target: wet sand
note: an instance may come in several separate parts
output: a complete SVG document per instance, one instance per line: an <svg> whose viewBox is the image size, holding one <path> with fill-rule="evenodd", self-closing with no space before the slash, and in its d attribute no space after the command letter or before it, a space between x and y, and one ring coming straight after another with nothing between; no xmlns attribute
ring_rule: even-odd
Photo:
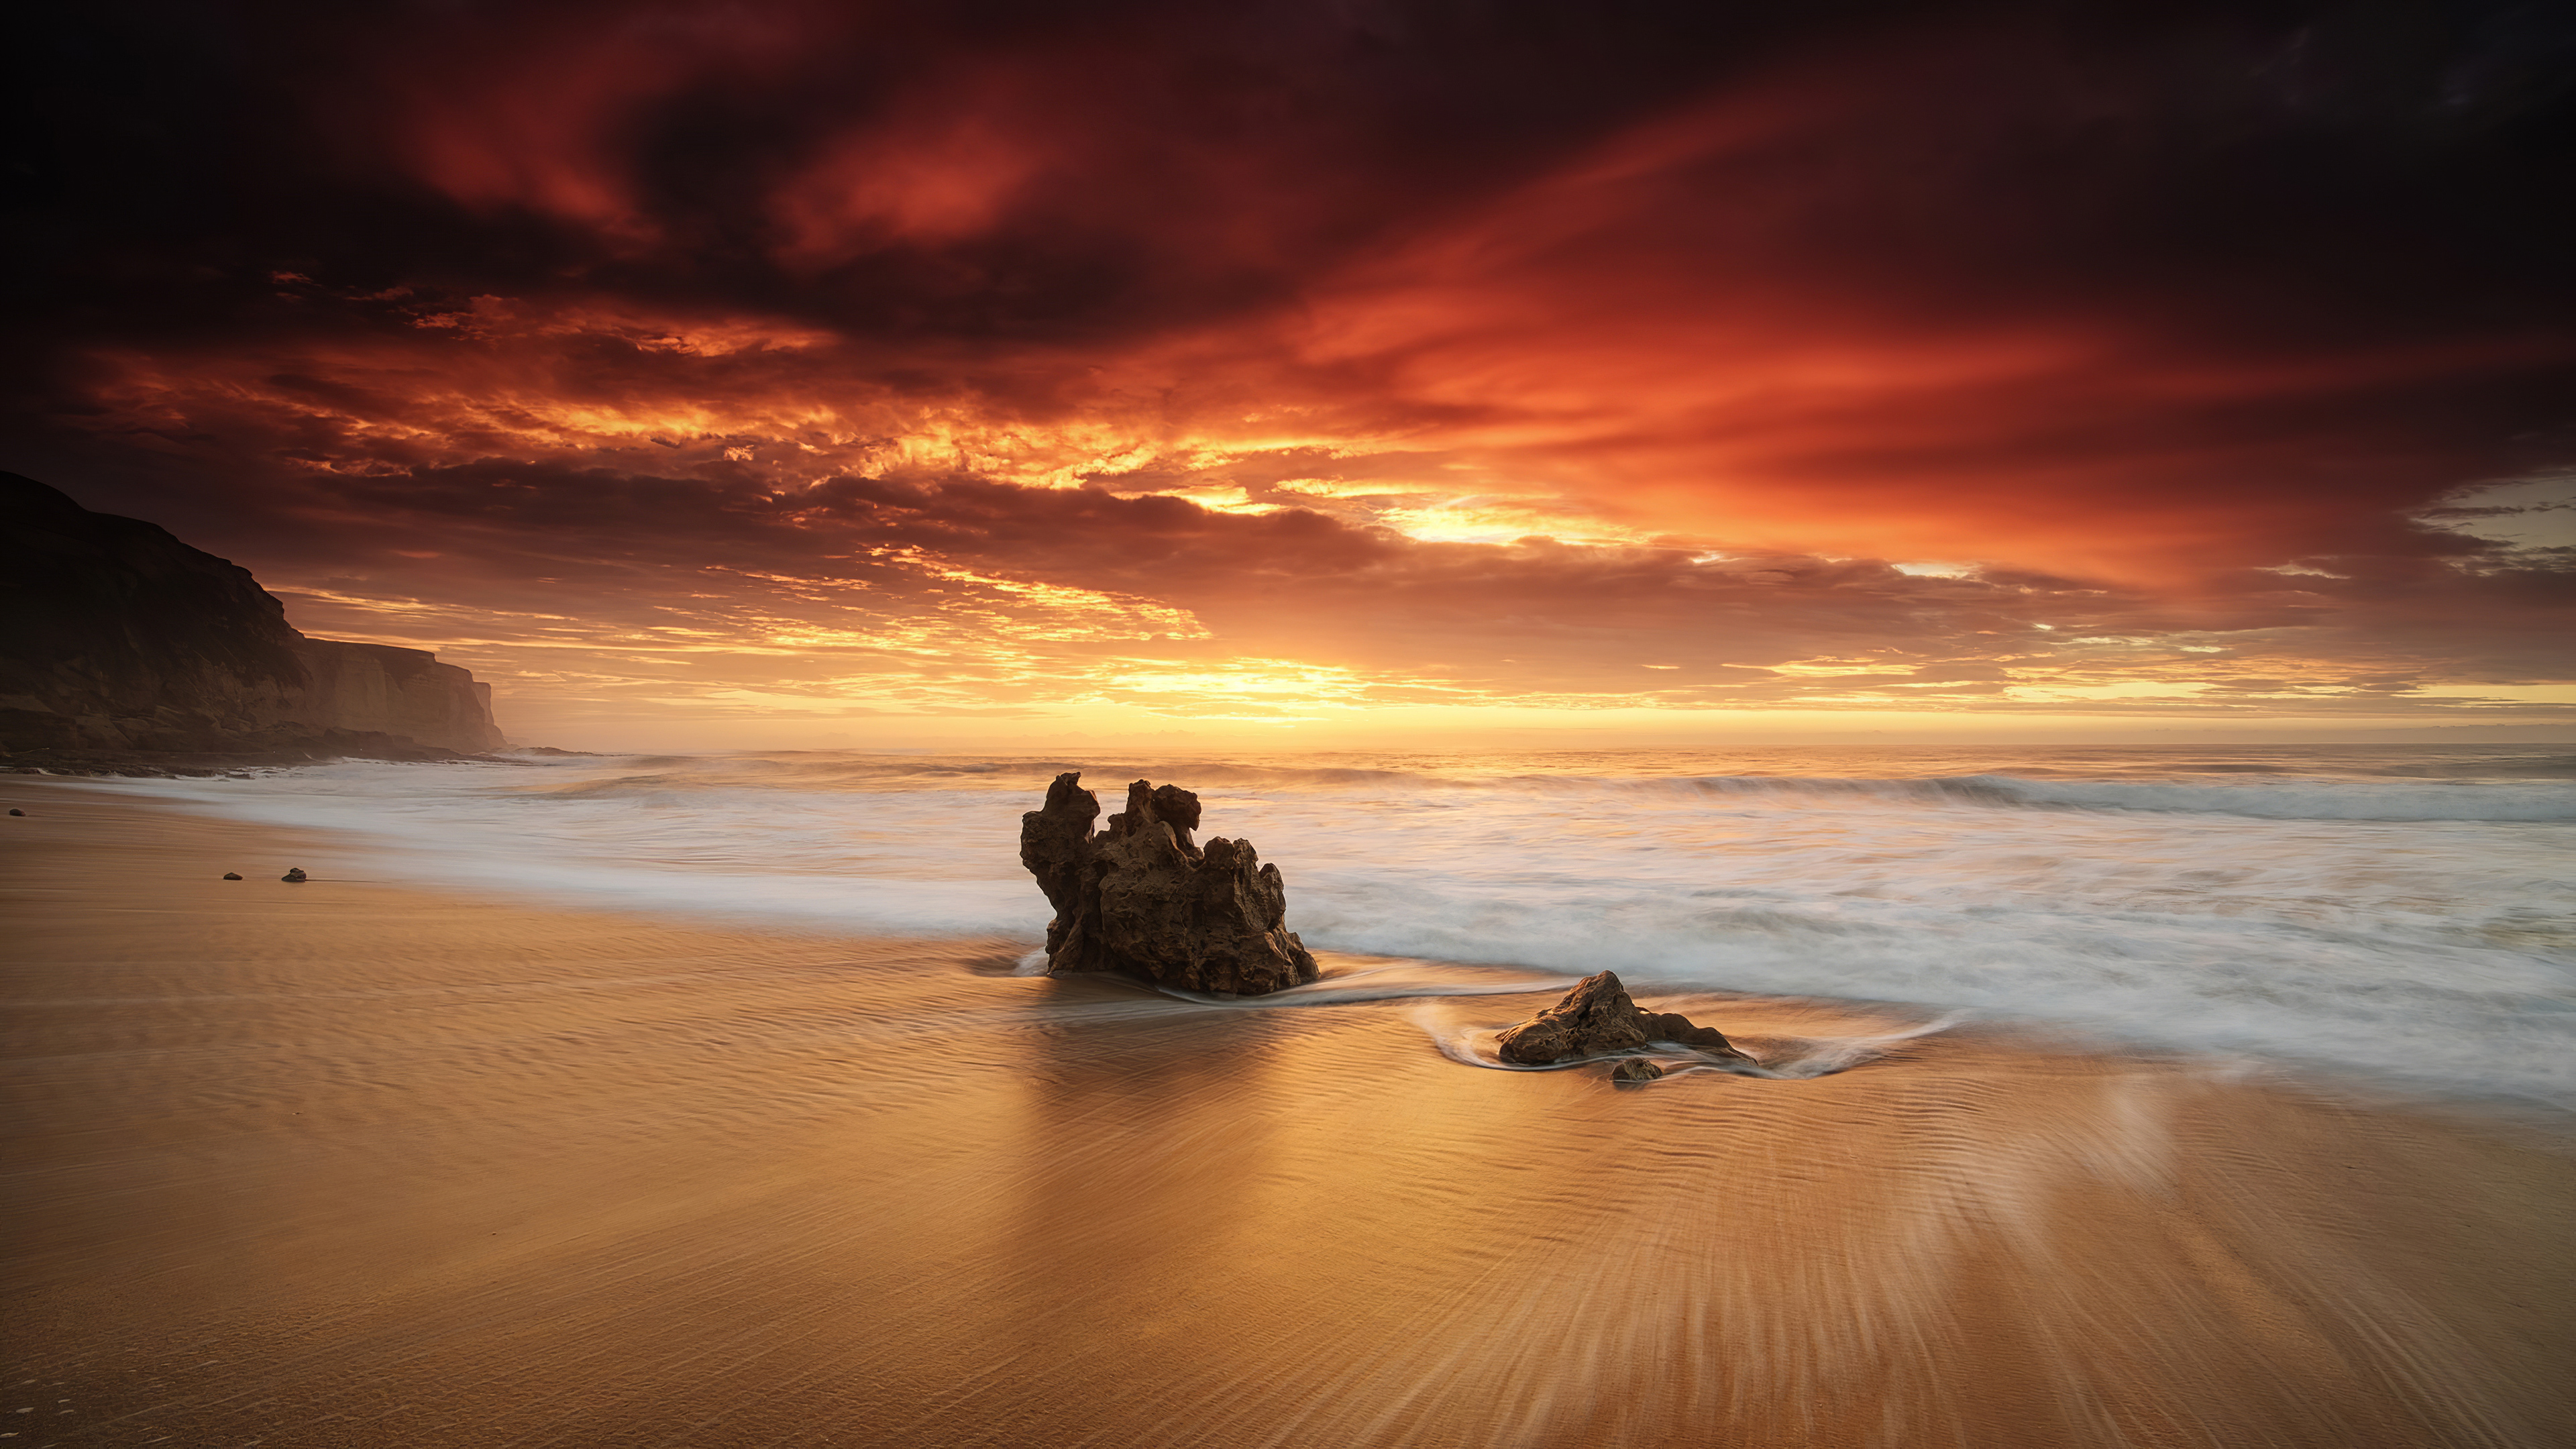
<svg viewBox="0 0 2576 1449"><path fill-rule="evenodd" d="M1423 1023L1511 1021L1547 995L1252 1009L1191 1005L1118 983L1010 976L1023 942L845 940L556 911L338 878L342 845L0 778L1 910L5 910L6 1348L0 1443L144 1445L1862 1445L2563 1446L2576 1434L2576 1151L2564 1135L2458 1112L2370 1106L2210 1064L2062 1050L1989 1028L1926 1035L1857 1070L1801 1082L1693 1075L1619 1091L1598 1070L1487 1072L1444 1058ZM1651 998L1753 1039L1881 1029L1857 1007Z"/></svg>

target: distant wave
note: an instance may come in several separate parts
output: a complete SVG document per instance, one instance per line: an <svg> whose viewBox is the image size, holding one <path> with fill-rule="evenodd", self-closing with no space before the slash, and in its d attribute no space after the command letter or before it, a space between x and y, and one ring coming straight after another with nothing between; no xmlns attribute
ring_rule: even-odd
<svg viewBox="0 0 2576 1449"><path fill-rule="evenodd" d="M2179 781L2038 778L1999 774L1920 778L1861 778L1801 775L1750 775L1687 777L1666 780L1537 775L1502 777L1490 781L1424 780L1393 775L1372 783L1429 786L1444 791L1484 788L1567 798L1589 794L1792 802L2187 812L2288 820L2545 822L2576 821L2576 784L2546 781L2352 780L2289 777L2267 773L2262 778Z"/></svg>
<svg viewBox="0 0 2576 1449"><path fill-rule="evenodd" d="M2195 761L2194 771L2210 778L2108 778L2053 771L1874 777L1800 773L1640 776L1254 763L1208 757L1147 762L879 757L818 752L810 755L628 756L607 765L618 773L564 781L522 781L525 793L562 798L677 796L725 789L882 792L938 791L1035 793L1055 774L1076 769L1113 809L1130 778L1177 781L1205 793L1368 794L1389 800L1411 796L1446 799L1498 793L1558 800L1575 809L1584 797L1672 803L1811 803L1832 808L1862 805L2186 812L2282 820L2576 822L2576 782L2556 778L2559 757L2511 762L2517 778L2461 778L2468 770L2438 762L2383 769L2370 779L2296 774L2288 764Z"/></svg>
<svg viewBox="0 0 2576 1449"><path fill-rule="evenodd" d="M2377 782L2273 779L2241 783L2175 783L2087 780L2034 780L1992 775L1953 782L1984 797L1999 795L2018 804L2098 809L2198 812L2287 820L2543 822L2576 821L2576 784L2538 782L2482 783L2441 781Z"/></svg>

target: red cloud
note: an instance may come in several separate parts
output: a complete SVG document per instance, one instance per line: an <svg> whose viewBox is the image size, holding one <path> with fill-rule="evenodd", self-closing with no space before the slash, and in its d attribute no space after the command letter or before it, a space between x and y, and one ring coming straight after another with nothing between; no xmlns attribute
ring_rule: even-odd
<svg viewBox="0 0 2576 1449"><path fill-rule="evenodd" d="M2416 519L2447 491L2556 457L2576 355L2571 223L2503 97L2455 115L2290 66L2289 38L2244 21L2029 28L2000 18L1810 29L1788 16L1714 42L1627 7L1474 16L1402 5L915 9L679 3L466 10L394 29L355 15L280 42L279 113L303 118L221 175L245 198L220 236L168 235L73 276L28 331L49 412L20 429L78 465L189 480L159 492L336 609L402 592L425 608L609 619L620 638L852 639L854 608L927 651L1005 619L1028 678L1150 631L1201 664L1239 650L1443 689L1723 700L1910 688L2007 698L2031 672L2263 682L2534 671L2564 580ZM2381 59L2436 90L2452 60Z"/></svg>

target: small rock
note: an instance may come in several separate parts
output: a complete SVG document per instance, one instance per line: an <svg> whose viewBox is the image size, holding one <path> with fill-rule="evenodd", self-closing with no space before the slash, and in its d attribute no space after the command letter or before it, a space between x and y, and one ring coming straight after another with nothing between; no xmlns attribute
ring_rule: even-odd
<svg viewBox="0 0 2576 1449"><path fill-rule="evenodd" d="M222 878L227 881L239 881L244 879L239 873L231 872L226 872Z"/></svg>
<svg viewBox="0 0 2576 1449"><path fill-rule="evenodd" d="M11 808L7 813L13 817L24 817L25 813L23 809L15 808Z"/></svg>
<svg viewBox="0 0 2576 1449"><path fill-rule="evenodd" d="M1664 1075L1663 1068L1658 1064L1645 1058L1629 1058L1620 1062L1610 1074L1613 1082L1620 1084L1640 1084L1658 1079Z"/></svg>
<svg viewBox="0 0 2576 1449"><path fill-rule="evenodd" d="M1498 1054L1506 1061L1523 1065L1543 1065L1573 1057L1615 1054L1644 1046L1650 1040L1672 1041L1724 1059L1751 1061L1714 1028L1699 1027L1678 1014L1644 1012L1633 1003L1614 972L1604 971L1584 979L1555 1006L1501 1033L1497 1040Z"/></svg>
<svg viewBox="0 0 2576 1449"><path fill-rule="evenodd" d="M291 868L286 874L282 876L281 880L290 883L303 883L309 878L302 868Z"/></svg>
<svg viewBox="0 0 2576 1449"><path fill-rule="evenodd" d="M1545 1065L1568 1057L1611 1054L1641 1047L1649 1040L1638 1010L1614 972L1605 971L1583 979L1555 1006L1503 1032L1496 1043L1503 1060L1524 1065Z"/></svg>

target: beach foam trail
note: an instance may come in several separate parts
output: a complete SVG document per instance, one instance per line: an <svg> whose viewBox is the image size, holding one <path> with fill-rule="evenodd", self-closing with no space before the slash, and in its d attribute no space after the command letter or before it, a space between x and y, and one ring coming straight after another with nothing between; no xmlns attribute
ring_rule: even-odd
<svg viewBox="0 0 2576 1449"><path fill-rule="evenodd" d="M359 831L367 846L336 869L713 918L904 934L1036 934L1046 907L1014 858L1018 818L1060 768L1111 795L1138 775L1188 784L1204 796L1209 833L1248 836L1288 874L1292 924L1313 947L1415 961L1414 990L1475 990L1477 966L1576 976L1609 967L1647 989L1888 1000L2061 1022L2139 1042L2309 1062L2438 1091L2576 1105L2576 771L2563 749L2281 749L2240 751L1788 752L1057 761L815 754L550 760L519 765L347 765L245 778L106 785L253 821Z"/></svg>

